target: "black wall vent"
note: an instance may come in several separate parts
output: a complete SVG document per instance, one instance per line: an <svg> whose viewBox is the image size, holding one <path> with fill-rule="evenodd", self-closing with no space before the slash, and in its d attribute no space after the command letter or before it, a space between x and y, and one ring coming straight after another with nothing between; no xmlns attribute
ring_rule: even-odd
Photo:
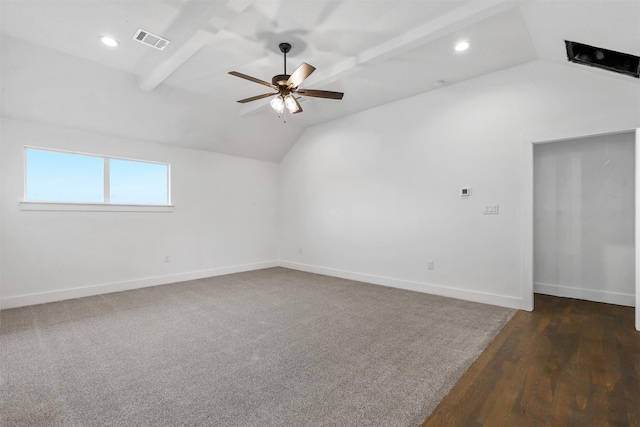
<svg viewBox="0 0 640 427"><path fill-rule="evenodd" d="M570 41L565 41L568 60L577 63L607 70L638 78L640 78L640 57L633 55L587 45Z"/></svg>

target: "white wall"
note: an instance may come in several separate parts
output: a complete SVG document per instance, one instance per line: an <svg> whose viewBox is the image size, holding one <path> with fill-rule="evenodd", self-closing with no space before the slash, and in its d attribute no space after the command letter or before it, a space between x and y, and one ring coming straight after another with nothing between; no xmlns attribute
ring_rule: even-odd
<svg viewBox="0 0 640 427"><path fill-rule="evenodd" d="M277 164L273 163L120 138L2 118L1 151L1 256L3 267L0 278L0 292L2 307L10 307L209 276L276 265ZM20 210L19 203L23 198L23 154L25 145L171 163L172 174L172 199L175 209L172 213L114 212L56 212ZM164 263L165 255L170 255L171 263Z"/></svg>
<svg viewBox="0 0 640 427"><path fill-rule="evenodd" d="M522 209L524 142L634 128L640 124L640 85L608 77L577 67L536 61L373 109L309 129L280 163L279 223L280 255L284 266L513 307L530 308L530 296L523 296L523 285L527 280L526 250L523 246ZM500 204L500 215L483 215L484 204ZM463 199L457 194L462 186L472 187L472 196ZM434 260L434 270L427 269L427 260Z"/></svg>
<svg viewBox="0 0 640 427"><path fill-rule="evenodd" d="M635 305L635 136L633 131L620 134L604 135L546 144L539 144L534 147L534 279L536 292L631 306Z"/></svg>
<svg viewBox="0 0 640 427"><path fill-rule="evenodd" d="M277 218L281 265L295 268L507 306L527 308L522 291L527 269L522 235L523 143L640 127L640 85L567 66L537 61L377 108L309 129L279 165L270 163L7 119L2 119L0 198L2 268L0 287L3 308L274 265L278 264L275 223ZM25 144L172 163L174 213L38 212L19 210L18 202L22 199L22 151ZM500 204L500 215L481 215L484 204ZM457 195L461 186L472 186L472 196L464 199ZM435 269L427 270L427 260L435 260ZM166 254L171 254L172 263L163 263Z"/></svg>

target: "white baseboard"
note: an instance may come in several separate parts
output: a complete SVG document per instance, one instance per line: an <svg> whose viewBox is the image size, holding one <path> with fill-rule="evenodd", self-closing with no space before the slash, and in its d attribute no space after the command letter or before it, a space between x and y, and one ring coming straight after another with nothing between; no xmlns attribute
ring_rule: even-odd
<svg viewBox="0 0 640 427"><path fill-rule="evenodd" d="M6 309L51 302L96 295L122 291L167 284L210 277L276 267L281 264L277 261L262 262L203 270L163 276L138 279L127 281L95 285L47 292L8 297L0 299L0 309Z"/></svg>
<svg viewBox="0 0 640 427"><path fill-rule="evenodd" d="M287 261L280 261L280 266L291 269L314 273L375 284L420 292L470 301L517 309L526 309L523 298L519 298L455 288L441 286L420 282L411 281L336 269Z"/></svg>
<svg viewBox="0 0 640 427"><path fill-rule="evenodd" d="M336 269L287 261L269 261L265 262L226 267L162 276L96 285L32 294L0 298L0 309L6 309L70 299L155 286L203 278L243 272L281 266L286 268L375 284L454 298L516 309L526 309L523 299L501 295L441 286L425 283Z"/></svg>
<svg viewBox="0 0 640 427"><path fill-rule="evenodd" d="M629 294L625 294L596 290L573 288L564 286L539 283L534 283L534 292L547 295L572 298L626 306L635 307L635 295Z"/></svg>

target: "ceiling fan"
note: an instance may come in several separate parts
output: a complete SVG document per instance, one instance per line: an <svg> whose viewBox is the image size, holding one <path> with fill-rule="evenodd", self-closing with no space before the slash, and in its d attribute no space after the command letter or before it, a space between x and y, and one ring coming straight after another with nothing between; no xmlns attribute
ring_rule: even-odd
<svg viewBox="0 0 640 427"><path fill-rule="evenodd" d="M291 75L287 74L286 69L286 55L291 49L291 44L287 43L279 43L279 49L284 55L284 74L274 75L271 83L234 71L229 72L229 74L260 84L267 86L278 91L255 96L237 101L240 103L245 103L277 95L270 103L273 109L280 114L284 113L285 106L290 113L295 114L299 113L303 111L295 95L307 96L321 98L342 100L344 93L338 92L309 89L299 89L298 87L309 75L315 71L315 67L303 62Z"/></svg>

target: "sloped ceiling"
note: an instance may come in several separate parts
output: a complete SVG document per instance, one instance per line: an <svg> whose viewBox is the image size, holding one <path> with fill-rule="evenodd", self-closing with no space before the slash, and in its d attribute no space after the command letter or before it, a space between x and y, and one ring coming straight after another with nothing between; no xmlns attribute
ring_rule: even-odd
<svg viewBox="0 0 640 427"><path fill-rule="evenodd" d="M567 62L563 40L568 39L640 56L640 1L474 1L452 0L441 1L389 0L379 1L323 0L261 1L239 0L217 1L1 0L2 115L129 138L158 142L278 162L307 127L437 88L436 80L449 85L536 59L561 63L568 67L585 67ZM288 57L288 73L304 61L318 68L300 87L346 92L343 101L301 98L304 113L279 118L266 99L243 105L234 101L267 92L268 88L226 74L234 70L265 80L283 72L283 59L277 44L287 41L294 46ZM172 40L164 51L155 50L131 39L138 27ZM118 48L103 47L97 37L108 34L121 42ZM638 79L595 69L588 70L639 85ZM463 38L470 41L471 48L461 54L452 50L455 43Z"/></svg>

